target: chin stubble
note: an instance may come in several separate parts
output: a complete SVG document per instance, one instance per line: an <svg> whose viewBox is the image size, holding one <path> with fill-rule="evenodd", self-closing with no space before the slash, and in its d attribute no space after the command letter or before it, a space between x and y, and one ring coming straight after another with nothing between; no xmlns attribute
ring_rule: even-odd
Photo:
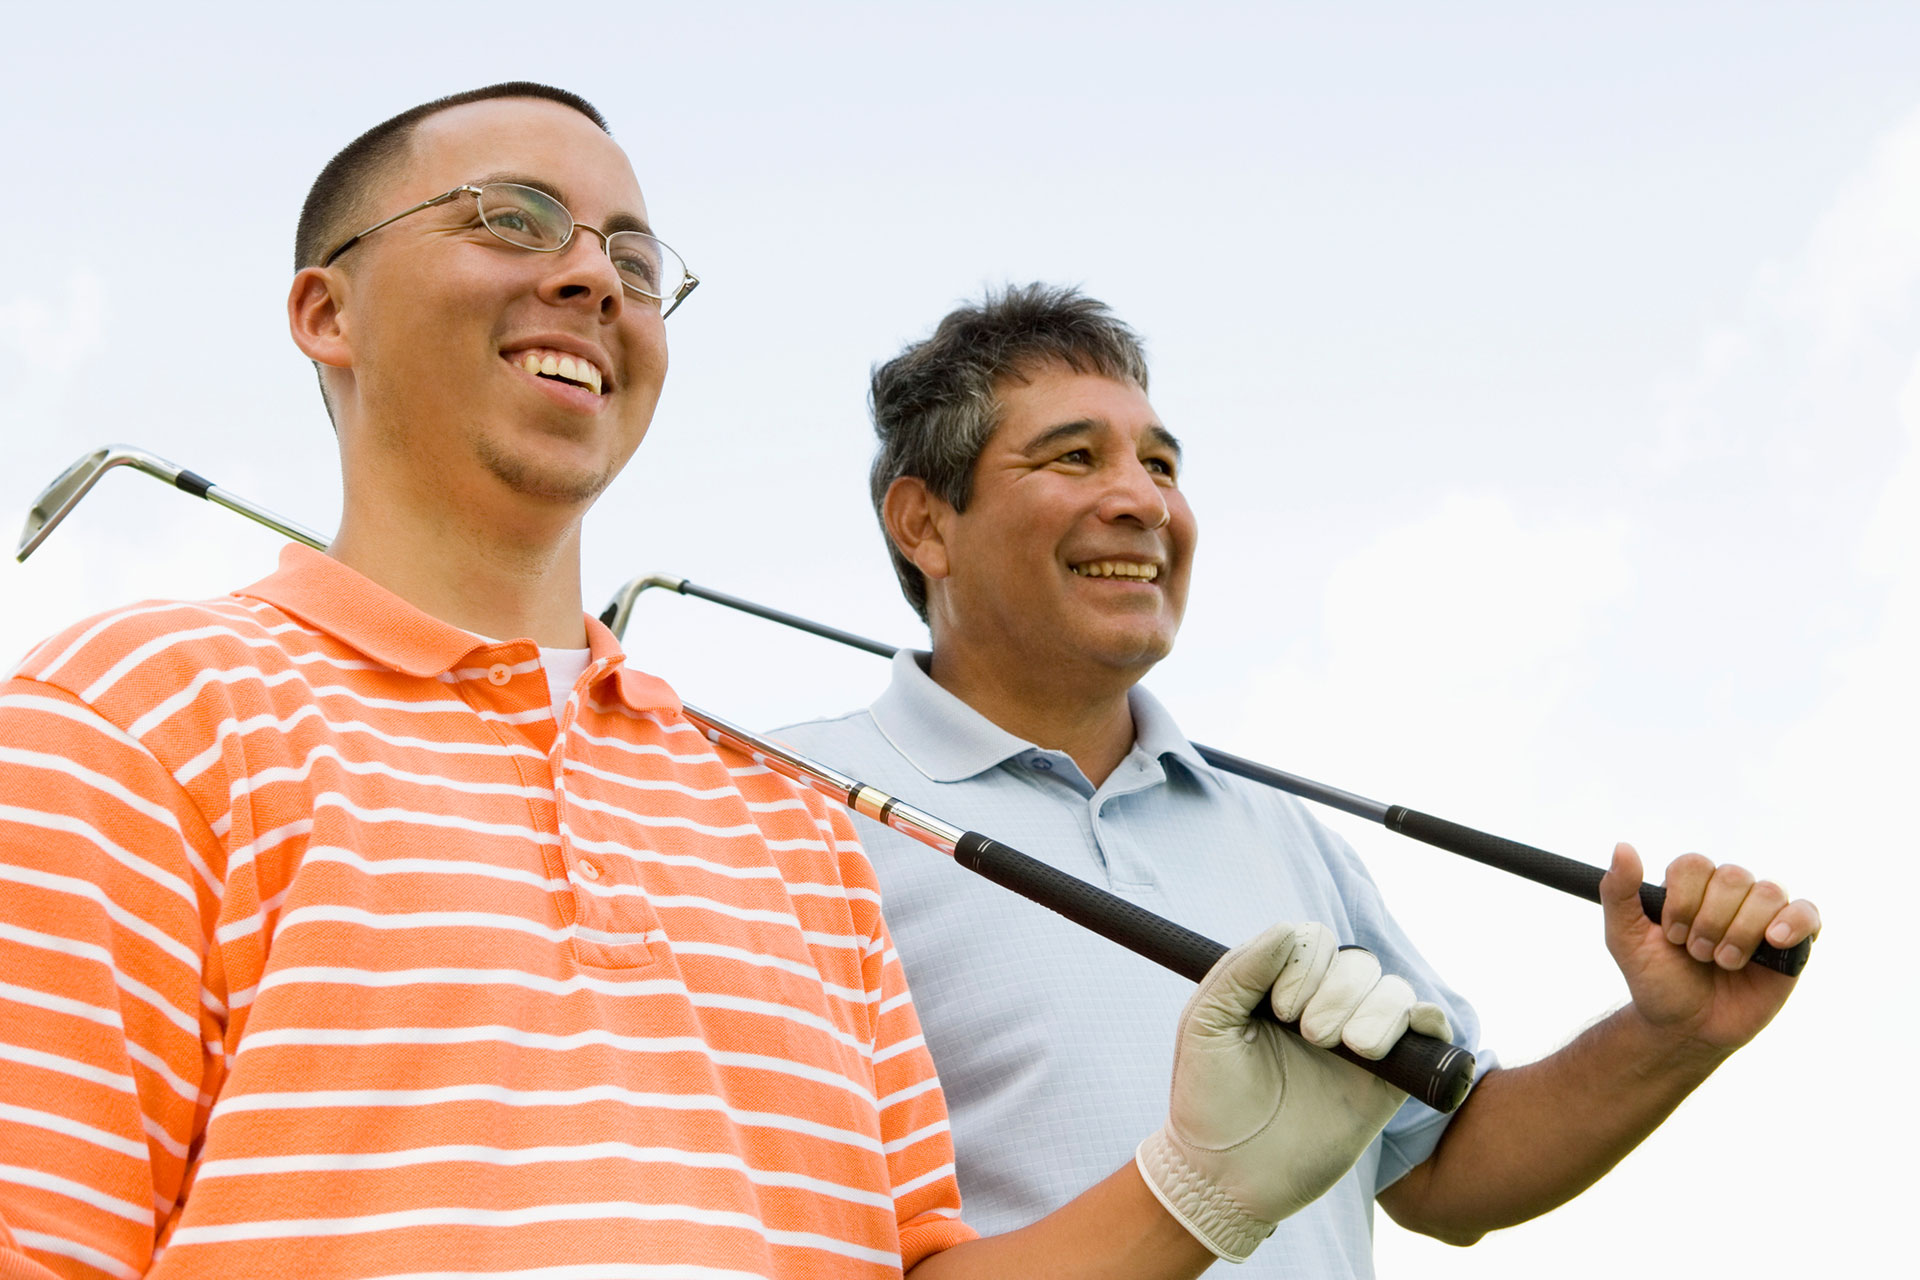
<svg viewBox="0 0 1920 1280"><path fill-rule="evenodd" d="M490 441L483 438L476 442L476 452L481 463L501 482L517 493L542 500L576 504L591 502L611 483L617 473L616 466L591 475L543 469L529 464L526 460L501 450Z"/></svg>

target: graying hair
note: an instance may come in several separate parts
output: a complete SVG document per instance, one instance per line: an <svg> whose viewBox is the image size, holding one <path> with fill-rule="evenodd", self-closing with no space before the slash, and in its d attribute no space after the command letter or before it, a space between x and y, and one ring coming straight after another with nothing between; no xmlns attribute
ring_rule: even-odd
<svg viewBox="0 0 1920 1280"><path fill-rule="evenodd" d="M930 492L961 512L970 502L976 462L1004 414L998 390L1009 379L1023 381L1038 366L1057 362L1078 373L1129 381L1147 391L1148 373L1139 336L1103 304L1071 287L1036 284L1013 286L949 313L929 336L873 370L869 403L879 443L870 473L870 493L904 595L924 622L928 617L926 580L886 534L882 504L894 480L909 475L923 480Z"/></svg>

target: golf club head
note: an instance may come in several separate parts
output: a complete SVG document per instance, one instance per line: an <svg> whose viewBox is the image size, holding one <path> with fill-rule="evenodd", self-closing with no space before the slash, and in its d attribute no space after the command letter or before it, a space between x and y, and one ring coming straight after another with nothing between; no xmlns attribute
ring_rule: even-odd
<svg viewBox="0 0 1920 1280"><path fill-rule="evenodd" d="M180 474L180 468L144 451L121 445L110 445L87 454L71 465L40 494L29 511L16 551L16 561L24 561L71 511L105 472L115 466L130 465L173 483Z"/></svg>
<svg viewBox="0 0 1920 1280"><path fill-rule="evenodd" d="M649 588L662 587L678 591L685 585L686 579L655 573L634 578L622 586L599 616L600 621L611 629L617 637L623 638L633 608L641 592Z"/></svg>

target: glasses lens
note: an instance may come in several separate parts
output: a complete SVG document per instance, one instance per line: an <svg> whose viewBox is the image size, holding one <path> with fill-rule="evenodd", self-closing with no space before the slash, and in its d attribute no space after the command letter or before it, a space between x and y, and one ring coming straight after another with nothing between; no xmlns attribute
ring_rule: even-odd
<svg viewBox="0 0 1920 1280"><path fill-rule="evenodd" d="M641 232L620 232L609 238L608 251L624 283L632 290L655 300L670 298L678 292L686 277L685 264L675 252L662 241Z"/></svg>
<svg viewBox="0 0 1920 1280"><path fill-rule="evenodd" d="M515 245L545 251L557 250L566 243L572 230L572 218L564 206L547 194L532 188L515 184L491 184L480 189L479 204L482 220L493 234Z"/></svg>

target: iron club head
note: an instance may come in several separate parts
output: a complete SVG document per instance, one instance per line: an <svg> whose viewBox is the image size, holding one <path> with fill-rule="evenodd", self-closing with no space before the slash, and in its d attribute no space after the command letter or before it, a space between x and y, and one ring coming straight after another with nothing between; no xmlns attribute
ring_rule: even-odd
<svg viewBox="0 0 1920 1280"><path fill-rule="evenodd" d="M176 483L181 474L181 468L145 451L122 445L110 445L87 454L72 464L40 494L29 511L16 551L16 559L23 562L71 511L105 472L115 466L129 465L170 483Z"/></svg>
<svg viewBox="0 0 1920 1280"><path fill-rule="evenodd" d="M166 482L187 493L225 507L294 540L325 551L327 539L245 499L225 491L195 473L148 452L125 445L111 445L88 454L71 465L39 496L29 513L15 556L23 562L92 488L101 475L112 467L124 465Z"/></svg>

